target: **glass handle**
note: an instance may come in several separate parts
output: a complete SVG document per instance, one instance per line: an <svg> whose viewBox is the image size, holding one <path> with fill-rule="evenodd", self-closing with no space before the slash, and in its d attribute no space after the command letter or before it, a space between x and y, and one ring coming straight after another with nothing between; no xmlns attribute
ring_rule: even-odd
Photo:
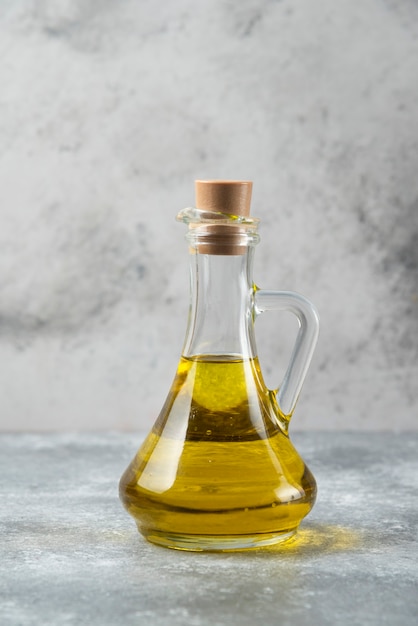
<svg viewBox="0 0 418 626"><path fill-rule="evenodd" d="M288 367L277 393L277 401L283 416L289 420L294 410L317 342L319 331L319 319L317 311L311 302L304 297L294 292L261 290L257 289L255 293L254 307L256 315L269 310L284 311L290 311L297 316L299 324L299 329Z"/></svg>

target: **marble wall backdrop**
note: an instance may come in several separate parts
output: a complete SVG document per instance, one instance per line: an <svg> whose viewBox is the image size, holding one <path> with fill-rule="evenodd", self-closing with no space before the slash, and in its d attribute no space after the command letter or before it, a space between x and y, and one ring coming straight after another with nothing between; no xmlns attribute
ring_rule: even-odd
<svg viewBox="0 0 418 626"><path fill-rule="evenodd" d="M320 311L322 327L319 345L294 418L294 429L410 429L418 426L418 3L414 0L166 0L3 0L0 4L0 420L2 430L125 429L149 428L158 414L171 383L183 341L188 309L188 258L183 226L173 220L179 209L194 203L194 178L242 178L254 180L253 213L262 219L262 241L257 250L254 279L261 287L296 290L313 300ZM260 354L269 386L277 385L290 351L294 322L286 316L270 314L257 321Z"/></svg>

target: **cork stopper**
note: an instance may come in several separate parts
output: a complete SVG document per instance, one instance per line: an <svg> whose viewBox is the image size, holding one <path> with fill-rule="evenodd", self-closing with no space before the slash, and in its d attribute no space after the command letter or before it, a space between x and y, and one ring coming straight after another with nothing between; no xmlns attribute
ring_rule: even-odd
<svg viewBox="0 0 418 626"><path fill-rule="evenodd" d="M250 208L252 189L252 181L224 180L196 180L195 184L196 198L196 208L204 211L215 212L213 220L219 219L219 223L206 224L193 226L198 238L197 251L201 253L219 255L240 255L245 254L248 243L247 232L245 226L240 226L234 221L221 221L222 216L217 214L225 214L233 216L248 217L250 213Z"/></svg>
<svg viewBox="0 0 418 626"><path fill-rule="evenodd" d="M223 180L195 180L196 202L196 208L203 210L207 210L242 216L249 216L252 190L252 181Z"/></svg>

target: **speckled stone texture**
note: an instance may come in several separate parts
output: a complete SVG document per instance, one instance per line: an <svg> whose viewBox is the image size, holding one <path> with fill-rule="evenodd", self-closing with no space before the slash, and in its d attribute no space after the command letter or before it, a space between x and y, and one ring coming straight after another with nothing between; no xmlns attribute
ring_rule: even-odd
<svg viewBox="0 0 418 626"><path fill-rule="evenodd" d="M293 441L318 480L319 494L316 506L302 525L297 541L287 547L268 548L247 553L207 554L176 552L146 543L117 499L117 481L141 442L142 435L110 434L1 435L0 440L0 623L9 626L105 625L202 626L251 626L255 624L293 626L319 625L324 626L415 626L418 608L417 535L418 435L413 433L295 433Z"/></svg>
<svg viewBox="0 0 418 626"><path fill-rule="evenodd" d="M0 430L147 429L158 414L174 374L182 344L188 310L188 270L184 228L173 221L178 210L194 203L194 178L242 178L254 180L253 213L261 218L262 242L257 251L254 280L263 288L300 291L319 308L322 326L320 343L295 416L294 428L415 429L418 422L418 142L418 3L414 0L302 0L174 1L156 4L150 0L3 0L0 4L0 364ZM275 389L291 349L294 326L287 317L270 315L257 322L260 353L266 380Z"/></svg>

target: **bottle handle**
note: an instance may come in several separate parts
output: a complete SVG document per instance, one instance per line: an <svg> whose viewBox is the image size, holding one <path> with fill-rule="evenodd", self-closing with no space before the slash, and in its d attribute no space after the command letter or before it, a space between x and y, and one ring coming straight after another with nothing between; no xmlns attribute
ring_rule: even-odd
<svg viewBox="0 0 418 626"><path fill-rule="evenodd" d="M254 310L256 316L268 310L289 311L295 314L299 322L299 329L289 364L282 382L277 391L277 400L280 411L288 423L292 415L308 370L317 341L319 332L319 319L317 311L313 304L303 296L294 292L261 290L256 288L254 302Z"/></svg>

